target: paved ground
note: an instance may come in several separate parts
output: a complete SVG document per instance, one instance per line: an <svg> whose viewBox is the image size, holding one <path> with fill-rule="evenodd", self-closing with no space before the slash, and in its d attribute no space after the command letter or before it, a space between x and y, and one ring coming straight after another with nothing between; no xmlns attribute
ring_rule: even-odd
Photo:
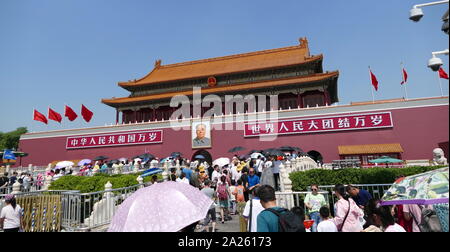
<svg viewBox="0 0 450 252"><path fill-rule="evenodd" d="M216 232L240 232L239 219L239 215L231 215L232 219L233 220L227 221L226 220L224 224L221 223L220 212L220 211L218 208L216 209L217 215ZM209 226L211 227L211 223Z"/></svg>

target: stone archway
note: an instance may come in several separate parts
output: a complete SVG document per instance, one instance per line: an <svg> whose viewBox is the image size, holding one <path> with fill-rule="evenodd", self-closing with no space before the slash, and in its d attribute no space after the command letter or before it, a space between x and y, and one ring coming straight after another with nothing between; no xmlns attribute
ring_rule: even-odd
<svg viewBox="0 0 450 252"><path fill-rule="evenodd" d="M322 164L323 164L323 158L320 152L313 150L312 150L307 153L315 162L319 162L318 161Z"/></svg>
<svg viewBox="0 0 450 252"><path fill-rule="evenodd" d="M191 158L191 162L192 161L196 160L195 156L199 155L203 155L205 157L205 161L209 164L212 165L212 160L213 162L211 154L207 151L203 149L202 149L200 150L199 150L195 152L194 153Z"/></svg>

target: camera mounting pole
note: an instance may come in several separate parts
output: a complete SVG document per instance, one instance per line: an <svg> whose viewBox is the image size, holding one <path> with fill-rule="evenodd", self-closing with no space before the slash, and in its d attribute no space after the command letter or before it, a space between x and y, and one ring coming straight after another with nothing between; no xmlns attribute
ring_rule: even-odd
<svg viewBox="0 0 450 252"><path fill-rule="evenodd" d="M446 49L442 51L432 52L433 57L435 57L437 55L443 55L441 54L448 55L449 53L449 49Z"/></svg>
<svg viewBox="0 0 450 252"><path fill-rule="evenodd" d="M412 7L416 9L418 8L430 6L435 5L447 3L449 3L449 0L445 0L443 1L439 1L427 3L415 5Z"/></svg>

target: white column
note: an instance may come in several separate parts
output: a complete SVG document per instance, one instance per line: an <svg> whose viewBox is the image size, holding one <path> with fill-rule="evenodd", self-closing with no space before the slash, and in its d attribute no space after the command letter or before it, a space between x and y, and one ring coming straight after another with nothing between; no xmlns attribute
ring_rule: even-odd
<svg viewBox="0 0 450 252"><path fill-rule="evenodd" d="M43 186L42 190L48 190L48 188L50 185L52 181L52 176L49 175L45 175L44 185ZM51 170L51 164L49 164L45 171L45 174L48 174Z"/></svg>
<svg viewBox="0 0 450 252"><path fill-rule="evenodd" d="M140 176L138 176L136 180L137 180L140 185L140 188L144 188L144 184L143 180L145 180Z"/></svg>
<svg viewBox="0 0 450 252"><path fill-rule="evenodd" d="M17 194L21 193L21 185L17 180L13 185L13 189L12 194Z"/></svg>
<svg viewBox="0 0 450 252"><path fill-rule="evenodd" d="M168 170L169 168L168 169L169 164L168 166L169 161L167 159L164 163L163 170L164 170L162 174L163 178L164 181L168 181L169 175L170 174Z"/></svg>

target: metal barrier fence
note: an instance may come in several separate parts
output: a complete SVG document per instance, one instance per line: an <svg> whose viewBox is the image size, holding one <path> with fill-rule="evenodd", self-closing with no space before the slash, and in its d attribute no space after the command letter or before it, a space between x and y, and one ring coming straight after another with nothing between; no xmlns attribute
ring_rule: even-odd
<svg viewBox="0 0 450 252"><path fill-rule="evenodd" d="M127 198L140 188L151 185L147 183L124 188L114 189L91 193L65 192L62 193L62 227L68 231L87 231L99 228L106 225L110 224L111 221L118 206Z"/></svg>
<svg viewBox="0 0 450 252"><path fill-rule="evenodd" d="M89 231L110 224L110 223L118 205L140 188L151 185L148 183L146 184L140 184L129 187L90 193L81 193L78 191L41 191L23 192L15 194L18 204L22 202L25 206L21 205L23 209L22 215L26 223L25 231L29 232L40 231L59 231L63 229L67 231ZM44 205L42 202L50 199L54 203L51 208L47 206L38 208L33 206ZM0 211L5 206L4 199L6 194L0 194ZM37 221L33 221L35 217Z"/></svg>
<svg viewBox="0 0 450 252"><path fill-rule="evenodd" d="M24 184L24 183L21 184L20 191L23 192L32 192L39 191L42 189L43 185L43 181L31 181L29 182ZM9 194L13 192L13 185L7 185L9 186L0 187L0 195L5 194Z"/></svg>
<svg viewBox="0 0 450 252"><path fill-rule="evenodd" d="M21 206L22 210L22 215L24 226L24 232L55 232L61 230L61 214L62 210L60 201L62 193L67 191L52 190L54 191L45 191L23 192L15 194L17 204ZM0 194L0 212L5 205L4 199L6 195L4 194Z"/></svg>
<svg viewBox="0 0 450 252"><path fill-rule="evenodd" d="M282 207L287 209L291 209L294 207L302 207L305 211L307 214L307 210L304 206L304 200L306 196L306 195L311 192L276 192L277 206ZM325 200L329 205L330 203L330 196L328 192L319 192L319 193L324 195Z"/></svg>
<svg viewBox="0 0 450 252"><path fill-rule="evenodd" d="M375 199L381 199L384 194L392 185L393 184L352 184L352 186L368 191L372 196ZM330 205L330 211L334 216L334 205L337 201L338 200L334 193L334 185L325 185L323 186L319 186L319 190L325 191L328 193L330 201L329 203Z"/></svg>
<svg viewBox="0 0 450 252"><path fill-rule="evenodd" d="M70 231L89 231L105 229L110 223L118 206L127 198L140 188L151 185L152 184L140 184L124 188L114 189L90 193L81 193L78 191L36 191L22 192L16 195L17 198L35 197L41 195L59 195L60 201L52 196L52 202L60 202L61 206L56 208L60 213L53 213L54 218L58 218L57 220L53 219L63 230ZM289 209L299 206L305 209L304 204L304 199L309 192L276 192L277 204L278 206ZM388 190L391 184L355 184L356 187L369 191L374 198L378 199L382 197L384 192ZM329 204L330 210L333 213L336 198L333 192L334 186L329 185L325 186L319 186L320 191L319 193L324 195L326 202ZM46 224L42 227L36 227L26 229L26 231L37 231L42 230L47 231L59 231L60 229L51 225L51 229L49 230L49 224ZM32 208L28 207L23 214L30 224L33 217ZM5 194L0 194L0 212L3 207ZM33 205L31 202L27 205Z"/></svg>

